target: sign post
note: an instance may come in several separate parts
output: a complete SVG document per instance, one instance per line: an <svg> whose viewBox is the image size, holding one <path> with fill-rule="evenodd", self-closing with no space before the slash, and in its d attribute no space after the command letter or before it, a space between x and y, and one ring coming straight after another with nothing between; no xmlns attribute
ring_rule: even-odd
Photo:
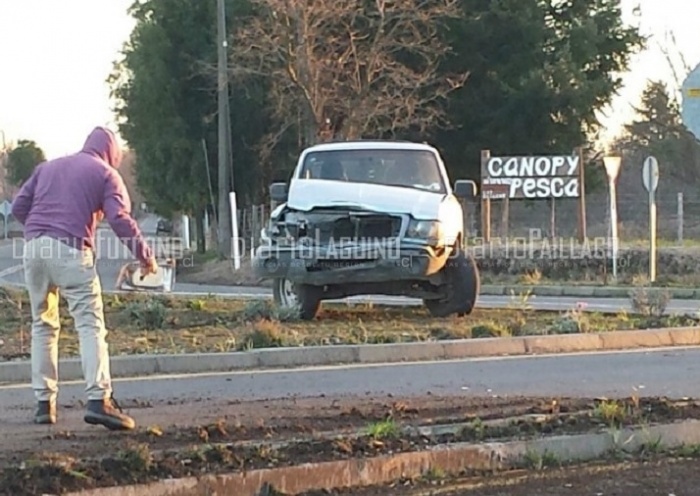
<svg viewBox="0 0 700 496"><path fill-rule="evenodd" d="M656 278L656 260L657 256L656 251L656 208L655 193L658 186L659 174L658 162L655 157L650 156L644 161L642 175L644 187L648 191L649 211L649 272L650 282L655 282Z"/></svg>
<svg viewBox="0 0 700 496"><path fill-rule="evenodd" d="M603 159L608 178L609 186L610 206L611 238L613 273L613 278L617 280L617 262L619 247L617 212L616 189L616 180L619 173L621 162L621 157L615 156L607 156Z"/></svg>
<svg viewBox="0 0 700 496"><path fill-rule="evenodd" d="M5 200L0 205L0 213L3 217L4 227L4 239L8 239L8 231L9 217L11 214L12 209L12 205L9 201Z"/></svg>

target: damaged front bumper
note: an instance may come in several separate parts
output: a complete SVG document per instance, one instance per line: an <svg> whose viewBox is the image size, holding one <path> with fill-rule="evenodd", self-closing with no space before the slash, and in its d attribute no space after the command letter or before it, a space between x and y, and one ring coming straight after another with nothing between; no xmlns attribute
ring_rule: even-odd
<svg viewBox="0 0 700 496"><path fill-rule="evenodd" d="M439 278L438 273L443 266L448 256L444 249L425 245L402 243L391 247L379 249L375 246L357 245L336 247L320 246L291 246L268 244L259 247L253 259L253 269L256 277L267 279L283 278L299 284L328 285L359 283L376 283L410 281L433 281Z"/></svg>

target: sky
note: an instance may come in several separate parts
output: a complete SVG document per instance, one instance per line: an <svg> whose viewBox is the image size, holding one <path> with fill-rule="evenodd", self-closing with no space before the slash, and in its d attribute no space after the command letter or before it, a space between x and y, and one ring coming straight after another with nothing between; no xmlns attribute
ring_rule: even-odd
<svg viewBox="0 0 700 496"><path fill-rule="evenodd" d="M0 45L3 49L0 73L0 148L4 139L13 143L20 139L34 139L50 158L72 153L81 147L87 134L96 125L115 126L107 79L124 43L128 38L135 22L126 14L131 0L0 0ZM644 33L652 36L648 50L633 58L632 71L624 75L624 86L603 119L605 126L604 137L615 137L623 123L635 116L630 106L637 103L648 78L662 79L675 87L676 81L659 45L665 45L676 56L679 51L692 69L700 62L700 43L698 39L697 21L700 17L700 0L622 0L625 22L639 25ZM671 31L676 39L678 50L670 46L665 35ZM681 83L685 75L678 57L674 57L676 66L681 69ZM641 5L641 16L632 15L635 5Z"/></svg>

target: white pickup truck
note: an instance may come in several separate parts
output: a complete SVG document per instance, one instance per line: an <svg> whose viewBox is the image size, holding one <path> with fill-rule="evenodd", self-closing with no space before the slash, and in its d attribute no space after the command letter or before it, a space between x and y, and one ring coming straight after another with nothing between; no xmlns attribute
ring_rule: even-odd
<svg viewBox="0 0 700 496"><path fill-rule="evenodd" d="M410 142L361 140L320 144L302 151L289 183L273 183L270 188L271 198L280 204L272 213L252 263L257 277L273 280L274 301L279 306L298 309L303 320L316 317L321 301L359 295L387 295L420 298L433 316L466 315L474 309L479 290L479 275L475 260L464 251L463 211L459 199L475 195L476 187L474 181L456 181L453 189L440 153L429 145Z"/></svg>

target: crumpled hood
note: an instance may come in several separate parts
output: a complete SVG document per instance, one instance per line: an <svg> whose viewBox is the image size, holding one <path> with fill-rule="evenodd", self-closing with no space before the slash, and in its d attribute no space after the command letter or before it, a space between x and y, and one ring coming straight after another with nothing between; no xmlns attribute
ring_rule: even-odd
<svg viewBox="0 0 700 496"><path fill-rule="evenodd" d="M110 130L104 127L96 127L89 135L86 140L82 150L83 152L92 154L97 156L103 160L111 166L115 168L119 167L122 157L120 149L115 134Z"/></svg>
<svg viewBox="0 0 700 496"><path fill-rule="evenodd" d="M419 220L433 220L439 217L441 204L445 198L444 194L408 188L371 184L366 184L321 180L307 179L299 180L292 180L287 202L287 206L298 210L307 211L317 207L342 207L346 206L381 212L409 214Z"/></svg>

